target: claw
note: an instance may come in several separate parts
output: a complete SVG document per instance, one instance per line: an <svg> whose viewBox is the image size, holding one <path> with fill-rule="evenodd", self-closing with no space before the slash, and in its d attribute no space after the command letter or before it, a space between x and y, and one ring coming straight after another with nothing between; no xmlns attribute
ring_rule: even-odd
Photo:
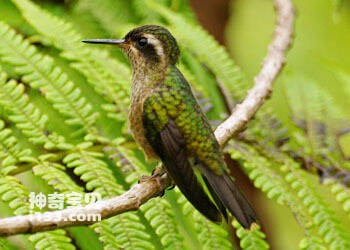
<svg viewBox="0 0 350 250"><path fill-rule="evenodd" d="M145 175L141 176L138 182L139 183L141 183L149 181L156 181L157 184L162 191L158 194L158 195L162 197L165 193L165 189L163 184L161 183L160 178L165 174L167 174L166 170L161 166L157 166L157 167L153 169L152 174L151 176L147 176ZM173 184L166 190L170 190L174 188L175 186L175 184Z"/></svg>

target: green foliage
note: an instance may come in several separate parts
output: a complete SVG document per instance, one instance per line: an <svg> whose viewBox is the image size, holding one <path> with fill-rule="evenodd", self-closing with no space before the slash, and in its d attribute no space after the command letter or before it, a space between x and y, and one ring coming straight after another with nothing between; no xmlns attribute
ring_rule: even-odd
<svg viewBox="0 0 350 250"><path fill-rule="evenodd" d="M45 5L45 9L29 0L5 0L3 12L13 13L12 19L0 15L0 115L0 215L30 213L28 200L29 190L39 190L46 194L53 191L65 194L76 192L80 193L97 192L105 199L122 194L138 181L141 175L149 174L154 166L147 163L131 138L126 128L130 89L131 70L124 57L114 48L99 48L81 43L87 34L95 35L92 31L109 36L121 36L131 28L144 23L158 23L169 28L178 40L182 53L179 67L191 84L204 109L209 109L208 116L216 120L221 119L226 110L225 104L237 103L243 98L248 87L242 71L237 67L227 51L199 26L186 0L173 1L167 0L100 1L84 0L67 3L65 11L60 4L52 3ZM285 92L292 115L291 123L283 124L267 109L261 110L243 133L228 145L226 151L233 161L239 165L254 185L266 197L289 210L303 233L297 244L300 249L350 249L350 237L348 223L338 211L342 209L348 220L350 215L349 170L349 161L340 142L348 127L346 113L327 92L306 77L288 77L286 79ZM96 223L89 228L96 236L104 249L230 249L234 248L232 229L236 232L241 249L270 249L270 239L257 224L250 230L243 229L236 221L216 225L206 219L176 190L166 192L164 197L152 199L135 212L124 213ZM57 230L24 236L33 243L27 249L92 249L96 244L80 246L76 236L86 234L80 226L71 235L70 230ZM325 181L322 187L335 196L330 198L319 191L318 177ZM10 240L0 238L0 246L7 246ZM339 73L339 77L348 82L347 74ZM265 218L261 217L262 224L270 225ZM343 92L350 91L345 83Z"/></svg>
<svg viewBox="0 0 350 250"><path fill-rule="evenodd" d="M93 126L95 122L97 113L93 113L91 105L87 103L86 99L81 97L81 93L80 89L76 87L72 81L69 81L68 76L62 72L60 68L54 66L53 59L47 56L41 55L34 46L32 46L19 35L16 35L14 31L4 24L1 24L0 28L2 32L1 34L2 38L1 49L2 60L14 66L17 72L23 76L23 81L30 84L33 89L39 89L46 99L53 103L53 107L69 119L65 120L68 125L75 125L80 126L89 133L95 134L96 132ZM76 134L79 134L79 129Z"/></svg>
<svg viewBox="0 0 350 250"><path fill-rule="evenodd" d="M13 211L13 214L17 215L28 214L31 210L28 201L28 197L29 193L26 187L23 186L15 177L9 176L0 176L0 200L7 204L9 208ZM32 234L28 238L33 244L34 249L76 249L74 245L71 244L71 240L66 234L64 230L59 229L54 231Z"/></svg>
<svg viewBox="0 0 350 250"><path fill-rule="evenodd" d="M13 171L17 170L21 162L25 162L29 163L31 162L35 162L35 158L31 158L31 149L23 149L19 146L15 136L13 136L11 129L5 127L4 121L0 120L0 145L1 173L6 175Z"/></svg>
<svg viewBox="0 0 350 250"><path fill-rule="evenodd" d="M118 248L131 249L155 249L151 241L150 243L150 237L146 230L145 226L140 223L140 219L136 214L128 213L113 217L97 223L93 225L93 227L96 233L100 234L99 240L103 242L104 249L114 249Z"/></svg>
<svg viewBox="0 0 350 250"><path fill-rule="evenodd" d="M32 241L35 246L35 249L42 250L46 249L51 250L59 249L66 250L73 250L77 248L75 246L71 244L71 240L70 238L66 236L66 232L63 230L55 230L55 231L39 233L29 236L30 241Z"/></svg>
<svg viewBox="0 0 350 250"><path fill-rule="evenodd" d="M27 202L27 196L26 196L28 192L26 188L20 184L18 180L15 178L11 176L2 176L0 180L0 190L1 200L9 204L9 208L11 208L12 209L14 214L16 215L29 213L29 205Z"/></svg>
<svg viewBox="0 0 350 250"><path fill-rule="evenodd" d="M17 84L17 82L13 80L6 82L6 75L2 73L0 80L1 88L0 92L1 96L1 103L5 111L9 110L8 118L13 122L17 124L15 125L27 136L29 140L35 144L44 145L44 148L49 149L61 148L62 149L69 147L64 141L63 137L56 134L57 133L50 134L45 128L47 123L48 117L41 114L40 110L33 105L33 104L29 102L28 96L24 94L25 88L23 84Z"/></svg>
<svg viewBox="0 0 350 250"><path fill-rule="evenodd" d="M267 243L266 243L264 239L266 236L262 233L258 227L254 228L249 231L245 230L235 219L233 222L233 226L237 229L236 233L237 235L240 239L240 246L244 249L269 249L269 247Z"/></svg>
<svg viewBox="0 0 350 250"><path fill-rule="evenodd" d="M55 191L65 194L66 193L75 192L80 193L84 192L82 187L77 185L66 173L66 169L64 166L57 163L51 162L43 161L38 164L35 165L32 169L34 175L41 177L47 184L53 187Z"/></svg>

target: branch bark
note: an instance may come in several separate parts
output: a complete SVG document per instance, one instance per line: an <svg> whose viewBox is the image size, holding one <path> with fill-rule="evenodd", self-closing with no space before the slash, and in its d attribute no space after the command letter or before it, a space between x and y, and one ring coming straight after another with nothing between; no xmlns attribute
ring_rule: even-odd
<svg viewBox="0 0 350 250"><path fill-rule="evenodd" d="M264 59L261 70L254 80L255 84L253 88L248 93L243 102L237 105L230 116L222 123L218 126L215 132L216 137L221 146L225 145L228 141L231 138L245 128L249 120L252 119L256 112L269 97L272 91L273 82L280 72L285 61L285 54L291 43L292 39L295 15L291 0L275 0L275 9L277 17L277 24L274 32L273 39L269 46L267 55Z"/></svg>
<svg viewBox="0 0 350 250"><path fill-rule="evenodd" d="M5 236L23 233L30 233L72 226L93 224L96 221L74 221L70 219L83 215L100 214L102 219L106 218L129 211L138 209L143 204L153 197L159 196L165 188L171 184L169 179L165 174L161 177L157 178L134 185L133 187L122 195L87 206L68 209L40 214L26 215L0 219L0 236ZM275 0L275 9L277 18L277 22L272 42L269 46L268 53L263 62L261 70L254 80L254 86L249 92L243 102L237 105L230 116L223 123L219 125L215 132L216 137L221 146L225 145L229 139L245 128L249 120L252 119L256 112L270 96L273 82L280 72L285 61L285 54L291 44L295 17L293 6L291 0Z"/></svg>

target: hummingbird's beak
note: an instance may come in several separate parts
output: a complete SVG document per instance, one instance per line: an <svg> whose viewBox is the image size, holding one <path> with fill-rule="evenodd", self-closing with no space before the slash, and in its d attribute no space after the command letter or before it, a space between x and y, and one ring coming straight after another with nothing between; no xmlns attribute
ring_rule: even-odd
<svg viewBox="0 0 350 250"><path fill-rule="evenodd" d="M120 47L122 47L126 45L126 43L125 39L89 39L81 41L85 43L100 44L109 44L116 45Z"/></svg>

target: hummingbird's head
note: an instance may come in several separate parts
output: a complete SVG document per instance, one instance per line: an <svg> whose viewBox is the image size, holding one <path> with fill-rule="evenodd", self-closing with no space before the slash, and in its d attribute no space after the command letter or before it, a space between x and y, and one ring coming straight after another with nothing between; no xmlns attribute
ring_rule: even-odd
<svg viewBox="0 0 350 250"><path fill-rule="evenodd" d="M108 44L114 44L120 47L124 53L129 59L133 67L164 67L170 64L176 64L180 53L176 40L166 28L156 25L145 25L132 30L122 39L102 39L84 40L83 42L89 43Z"/></svg>

